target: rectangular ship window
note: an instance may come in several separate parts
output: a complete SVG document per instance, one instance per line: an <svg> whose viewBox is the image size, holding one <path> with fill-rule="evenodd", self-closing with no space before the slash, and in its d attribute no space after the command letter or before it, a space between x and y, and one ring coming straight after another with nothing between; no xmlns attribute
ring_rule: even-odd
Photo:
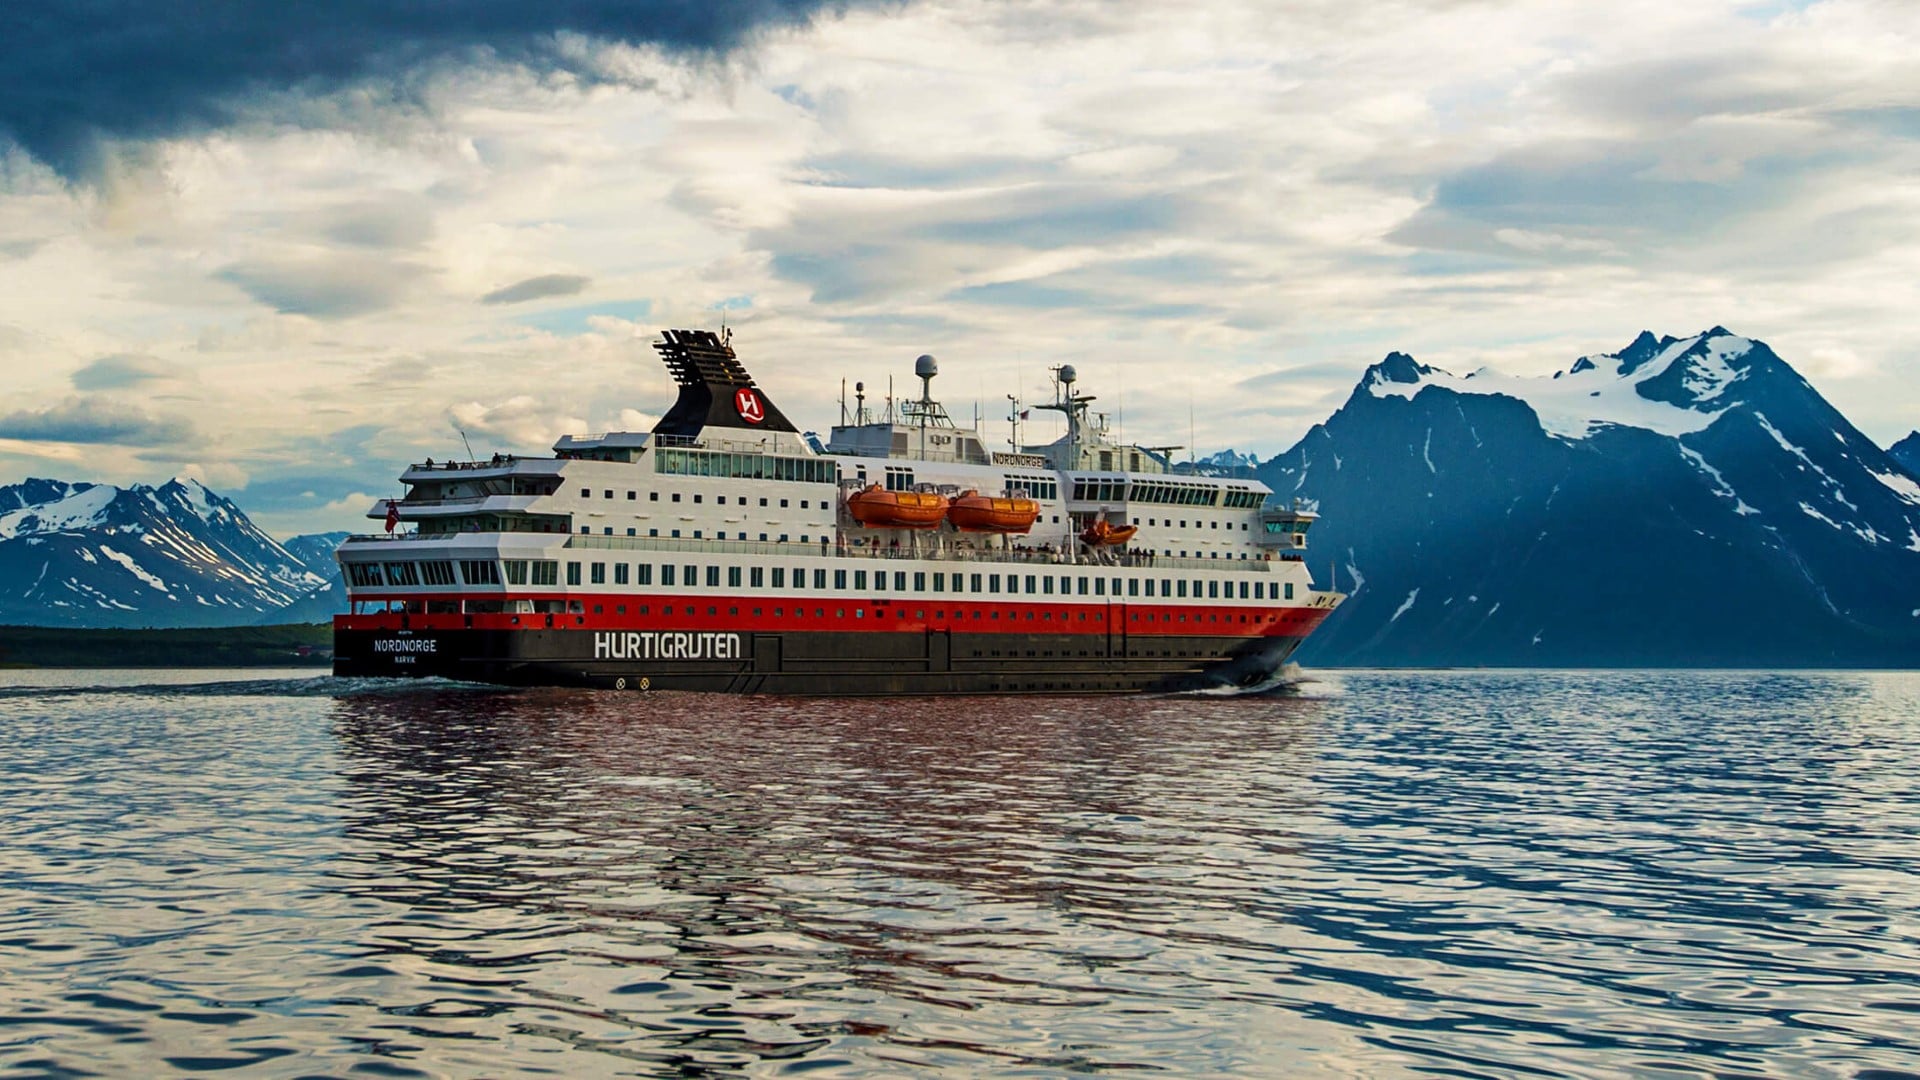
<svg viewBox="0 0 1920 1080"><path fill-rule="evenodd" d="M813 572L813 587L817 590L825 590L827 586L826 583L826 570L823 568L816 568Z"/></svg>
<svg viewBox="0 0 1920 1080"><path fill-rule="evenodd" d="M741 584L741 568L737 566L730 566L728 569L728 586L731 588L739 588Z"/></svg>
<svg viewBox="0 0 1920 1080"><path fill-rule="evenodd" d="M582 582L582 571L580 561L568 561L567 566L567 585L572 586L579 586Z"/></svg>
<svg viewBox="0 0 1920 1080"><path fill-rule="evenodd" d="M1289 600L1294 598L1294 584L1290 582L1284 584L1284 598Z"/></svg>
<svg viewBox="0 0 1920 1080"><path fill-rule="evenodd" d="M661 585L668 587L672 587L676 585L677 568L672 564L663 564L661 567Z"/></svg>
<svg viewBox="0 0 1920 1080"><path fill-rule="evenodd" d="M905 572L896 571L894 574L894 591L899 592L904 592L907 588Z"/></svg>
<svg viewBox="0 0 1920 1080"><path fill-rule="evenodd" d="M1000 591L1000 574L992 574L988 576L989 593L997 595Z"/></svg>
<svg viewBox="0 0 1920 1080"><path fill-rule="evenodd" d="M616 563L613 568L614 584L619 585L626 585L630 583L630 565L623 563Z"/></svg>
<svg viewBox="0 0 1920 1080"><path fill-rule="evenodd" d="M924 592L927 587L927 574L924 572L915 572L913 578L913 587L915 592Z"/></svg>
<svg viewBox="0 0 1920 1080"><path fill-rule="evenodd" d="M836 569L834 572L834 589L839 590L843 590L847 588L847 571L843 569Z"/></svg>
<svg viewBox="0 0 1920 1080"><path fill-rule="evenodd" d="M590 584L600 585L606 583L606 563L597 561L590 564Z"/></svg>
<svg viewBox="0 0 1920 1080"><path fill-rule="evenodd" d="M652 584L652 564L641 563L635 565L636 584L644 586Z"/></svg>
<svg viewBox="0 0 1920 1080"><path fill-rule="evenodd" d="M557 584L558 578L558 562L551 560L534 560L531 566L531 574L532 584L538 586L552 586Z"/></svg>
<svg viewBox="0 0 1920 1080"><path fill-rule="evenodd" d="M982 592L982 574L975 573L970 576L969 591L976 594Z"/></svg>
<svg viewBox="0 0 1920 1080"><path fill-rule="evenodd" d="M706 586L710 588L718 588L720 585L720 567L716 565L706 567Z"/></svg>
<svg viewBox="0 0 1920 1080"><path fill-rule="evenodd" d="M758 566L750 567L749 583L751 588L761 588L764 584L764 568Z"/></svg>
<svg viewBox="0 0 1920 1080"><path fill-rule="evenodd" d="M867 587L867 571L863 570L858 570L854 572L854 588L857 590L865 590Z"/></svg>
<svg viewBox="0 0 1920 1080"><path fill-rule="evenodd" d="M771 573L772 588L780 589L785 587L785 569L780 567L773 567Z"/></svg>

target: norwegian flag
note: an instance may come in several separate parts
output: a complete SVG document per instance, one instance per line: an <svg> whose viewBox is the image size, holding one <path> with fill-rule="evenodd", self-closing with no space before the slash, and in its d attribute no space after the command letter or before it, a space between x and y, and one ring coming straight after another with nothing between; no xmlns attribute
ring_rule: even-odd
<svg viewBox="0 0 1920 1080"><path fill-rule="evenodd" d="M400 521L400 517L396 500L388 499L387 504L387 510L385 520L385 528L388 533L394 532Z"/></svg>

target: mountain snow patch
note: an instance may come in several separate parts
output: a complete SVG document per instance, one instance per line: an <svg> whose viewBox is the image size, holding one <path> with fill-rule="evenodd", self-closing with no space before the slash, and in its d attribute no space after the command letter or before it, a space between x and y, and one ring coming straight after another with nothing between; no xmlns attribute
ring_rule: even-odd
<svg viewBox="0 0 1920 1080"><path fill-rule="evenodd" d="M165 593L170 591L164 581L143 568L131 557L102 544L99 549L103 555L120 565L155 590Z"/></svg>
<svg viewBox="0 0 1920 1080"><path fill-rule="evenodd" d="M1635 427L1674 437L1696 433L1711 425L1725 410L1701 411L1652 400L1638 393L1639 385L1660 376L1703 339L1697 337L1673 342L1656 357L1631 372L1622 372L1618 357L1588 357L1569 370L1552 376L1511 376L1484 369L1463 377L1435 368L1425 368L1413 383L1377 378L1368 381L1367 390L1376 397L1398 396L1410 400L1427 386L1437 386L1455 393L1506 396L1528 405L1547 434L1571 440L1584 439L1598 426ZM1751 341L1729 335L1715 335L1703 357L1694 357L1685 385L1699 403L1718 399L1738 376L1728 361L1749 351Z"/></svg>
<svg viewBox="0 0 1920 1080"><path fill-rule="evenodd" d="M118 493L118 489L109 485L100 485L73 492L55 502L18 509L0 515L0 540L11 539L24 533L74 531L102 525L102 513Z"/></svg>
<svg viewBox="0 0 1920 1080"><path fill-rule="evenodd" d="M1389 619L1389 623L1395 622L1413 606L1421 589L1417 587L1412 590L1404 601Z"/></svg>
<svg viewBox="0 0 1920 1080"><path fill-rule="evenodd" d="M1883 485L1895 492L1902 500L1911 504L1920 505L1920 484L1906 476L1897 474L1876 472L1869 469L1869 474Z"/></svg>

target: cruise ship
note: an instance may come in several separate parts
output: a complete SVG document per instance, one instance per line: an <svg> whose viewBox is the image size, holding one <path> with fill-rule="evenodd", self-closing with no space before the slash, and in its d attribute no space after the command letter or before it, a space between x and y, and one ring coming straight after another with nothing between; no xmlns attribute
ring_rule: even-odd
<svg viewBox="0 0 1920 1080"><path fill-rule="evenodd" d="M1167 451L1114 441L1070 365L1056 368L1054 400L1009 411L1014 435L997 451L976 427L960 427L933 395L936 361L919 357L920 396L869 410L863 386L826 443L798 431L741 364L726 333L671 329L654 345L678 385L678 397L652 431L563 436L548 455L421 463L405 468L403 497L379 500L367 514L385 530L348 539L337 550L351 606L334 624L336 675L434 677L505 684L806 695L1018 694L1171 691L1266 684L1344 596L1314 587L1303 552L1316 507L1276 496L1256 480L1181 473ZM1063 415L1064 436L1032 446L1019 439L1021 414L1038 408Z"/></svg>

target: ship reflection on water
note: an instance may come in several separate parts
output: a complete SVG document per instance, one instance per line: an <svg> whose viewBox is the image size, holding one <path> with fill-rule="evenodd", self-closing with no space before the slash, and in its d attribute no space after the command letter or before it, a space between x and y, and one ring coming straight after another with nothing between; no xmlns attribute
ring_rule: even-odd
<svg viewBox="0 0 1920 1080"><path fill-rule="evenodd" d="M879 1073L910 1063L971 1067L1109 1068L1195 1061L1195 1038L1212 1040L1208 1068L1252 1068L1250 1043L1235 1035L1274 972L1221 964L1221 948L1279 945L1284 882L1303 865L1288 824L1312 813L1316 718L1323 704L1310 698L1033 700L809 701L554 692L515 694L461 692L348 696L333 705L343 765L344 852L330 876L348 895L392 909L370 932L368 963L391 971L379 996L413 1034L504 1040L509 1058L555 1040L676 1070L729 1069L785 1057Z"/></svg>
<svg viewBox="0 0 1920 1080"><path fill-rule="evenodd" d="M406 681L28 673L0 688L0 971L0 1073L118 1076L231 1068L250 1076L752 1076L1045 1075L1130 1069L1170 1076L1916 1075L1912 1017L1920 1008L1920 675L1903 673L1457 672L1349 672L1295 696L817 701L474 688Z"/></svg>

